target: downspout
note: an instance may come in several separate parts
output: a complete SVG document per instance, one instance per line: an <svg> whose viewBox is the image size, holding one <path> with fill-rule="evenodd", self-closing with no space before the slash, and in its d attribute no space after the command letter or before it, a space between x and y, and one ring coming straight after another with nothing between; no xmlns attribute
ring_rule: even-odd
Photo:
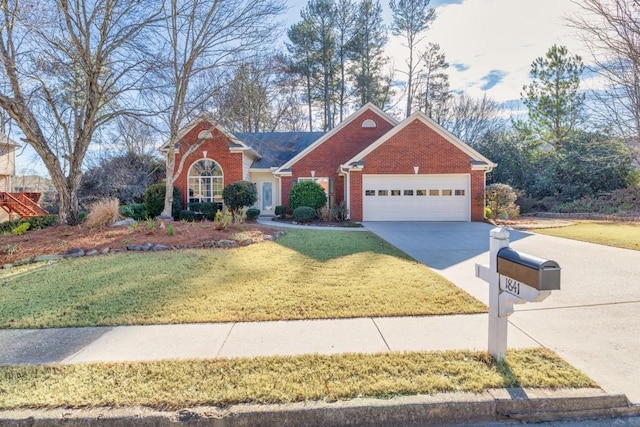
<svg viewBox="0 0 640 427"><path fill-rule="evenodd" d="M483 217L485 220L487 219L486 214L486 175L494 169L490 167L484 170L483 179Z"/></svg>
<svg viewBox="0 0 640 427"><path fill-rule="evenodd" d="M276 206L281 206L282 204L282 191L281 176L276 174L272 172L273 176L276 178L278 187L278 195L277 202ZM274 215L275 213L275 206L274 208Z"/></svg>

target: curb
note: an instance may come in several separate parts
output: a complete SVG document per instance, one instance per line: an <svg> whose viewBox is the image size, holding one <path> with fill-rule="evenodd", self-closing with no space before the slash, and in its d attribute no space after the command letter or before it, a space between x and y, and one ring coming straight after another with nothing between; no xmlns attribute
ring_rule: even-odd
<svg viewBox="0 0 640 427"><path fill-rule="evenodd" d="M535 422L557 420L569 420L640 415L640 406L631 406L625 395L610 395L599 389L546 390L526 389L496 389L477 394L469 393L446 393L429 396L422 395L397 397L390 399L356 399L331 403L311 402L271 405L234 405L226 408L212 407L198 407L176 411L158 411L146 408L57 409L0 411L0 427L55 426L62 424L70 427L79 426L174 426L178 425L224 427L265 426L398 426L423 425L451 425L471 423L518 421Z"/></svg>

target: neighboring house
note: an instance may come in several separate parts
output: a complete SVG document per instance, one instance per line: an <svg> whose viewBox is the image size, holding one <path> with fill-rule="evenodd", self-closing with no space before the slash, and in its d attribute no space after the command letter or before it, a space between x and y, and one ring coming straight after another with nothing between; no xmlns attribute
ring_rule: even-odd
<svg viewBox="0 0 640 427"><path fill-rule="evenodd" d="M11 191L11 180L15 173L15 152L19 145L0 132L0 193ZM10 219L9 214L4 209L0 209L0 223Z"/></svg>
<svg viewBox="0 0 640 427"><path fill-rule="evenodd" d="M11 192L11 179L15 174L15 152L19 145L0 132L0 192Z"/></svg>
<svg viewBox="0 0 640 427"><path fill-rule="evenodd" d="M289 192L296 181L311 180L321 185L327 193L330 207L345 201L352 221L482 221L484 217L484 198L485 176L495 165L419 111L399 123L374 105L367 104L327 133L296 132L292 133L230 133L203 116L193 121L180 133L176 147L176 171L182 157L187 156L175 182L183 195L183 204L196 201L222 203L222 189L232 181L247 180L256 183L259 197L255 207L261 210L261 215L273 215L276 205L288 205ZM203 143L194 148L199 139ZM168 143L161 148L166 151Z"/></svg>

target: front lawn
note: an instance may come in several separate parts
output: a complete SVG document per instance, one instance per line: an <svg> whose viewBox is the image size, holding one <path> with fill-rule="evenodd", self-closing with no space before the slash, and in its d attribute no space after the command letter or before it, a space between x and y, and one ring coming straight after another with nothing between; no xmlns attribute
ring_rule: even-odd
<svg viewBox="0 0 640 427"><path fill-rule="evenodd" d="M595 383L547 349L511 350L505 362L497 364L484 352L437 352L391 353L367 355L353 354L324 356L310 355L287 357L278 356L247 359L221 359L197 361L175 361L135 363L0 367L0 409L68 407L127 407L142 406L163 409L176 409L201 405L221 406L238 403L285 403L312 400L330 401L360 397L390 397L395 395L430 394L441 392L480 392L487 389L511 387L546 388L573 388L596 387Z"/></svg>
<svg viewBox="0 0 640 427"><path fill-rule="evenodd" d="M640 224L636 223L601 221L581 221L573 225L565 227L542 229L535 229L536 233L593 243L622 248L636 250L640 250Z"/></svg>
<svg viewBox="0 0 640 427"><path fill-rule="evenodd" d="M276 242L265 242L235 249L210 249L147 253L124 253L68 260L47 264L41 263L0 271L0 328L29 328L112 325L218 322L392 316L457 314L487 312L484 305L454 285L369 232L291 230Z"/></svg>

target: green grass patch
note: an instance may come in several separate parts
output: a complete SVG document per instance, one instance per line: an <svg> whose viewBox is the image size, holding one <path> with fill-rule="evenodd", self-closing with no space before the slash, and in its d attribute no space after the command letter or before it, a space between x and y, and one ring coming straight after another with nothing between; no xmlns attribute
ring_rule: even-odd
<svg viewBox="0 0 640 427"><path fill-rule="evenodd" d="M535 229L536 233L565 238L581 241L634 250L640 250L640 224L635 223L600 221L582 221L570 226L545 229Z"/></svg>
<svg viewBox="0 0 640 427"><path fill-rule="evenodd" d="M0 308L0 328L30 328L111 325L186 323L391 316L434 315L487 312L484 305L445 279L368 232L293 230L276 242L266 242L236 249L191 250L151 253L121 253L107 256L75 259L49 264L42 263L0 271Z"/></svg>
<svg viewBox="0 0 640 427"><path fill-rule="evenodd" d="M265 357L249 359L223 359L200 361L172 361L135 363L0 367L0 409L70 407L120 407L143 406L164 409L175 409L199 405L225 405L241 403L286 403L304 401L330 401L360 397L390 397L399 395L430 394L441 392L480 392L487 389L508 387L553 388L597 387L593 381L546 349L510 350L506 362L498 365L484 352L435 352L389 353L369 355L355 354L324 356L318 355Z"/></svg>

